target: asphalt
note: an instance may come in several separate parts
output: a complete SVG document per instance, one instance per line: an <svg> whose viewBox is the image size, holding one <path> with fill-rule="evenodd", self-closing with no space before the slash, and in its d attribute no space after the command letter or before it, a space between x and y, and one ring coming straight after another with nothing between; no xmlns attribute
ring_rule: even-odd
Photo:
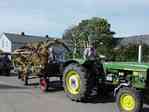
<svg viewBox="0 0 149 112"><path fill-rule="evenodd" d="M104 97L106 98L99 97L101 98L94 98L94 100L91 100L85 103L71 101L64 93L62 87L61 89L60 85L53 89L53 88L49 90L49 91L45 93L41 92L37 83L35 82L38 82L38 79L34 80L35 81L30 81L30 85L28 86L24 86L22 81L18 80L16 76L4 77L6 76L0 76L0 112L118 112L115 105L114 100L112 97L108 98ZM149 106L145 104L143 110L143 112L149 112ZM55 87L54 85L56 84L53 84L54 88Z"/></svg>

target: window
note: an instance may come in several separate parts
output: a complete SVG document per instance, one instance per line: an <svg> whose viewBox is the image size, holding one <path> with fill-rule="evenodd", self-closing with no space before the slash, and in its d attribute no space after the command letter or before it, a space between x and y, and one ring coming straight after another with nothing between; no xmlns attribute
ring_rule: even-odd
<svg viewBox="0 0 149 112"><path fill-rule="evenodd" d="M8 41L6 39L5 43L6 41L6 46L4 47L8 47Z"/></svg>
<svg viewBox="0 0 149 112"><path fill-rule="evenodd" d="M2 42L2 48L6 48L9 47L9 44L8 40L3 39Z"/></svg>
<svg viewBox="0 0 149 112"><path fill-rule="evenodd" d="M2 43L2 48L6 47L5 46L4 42L5 43L4 39L3 38Z"/></svg>

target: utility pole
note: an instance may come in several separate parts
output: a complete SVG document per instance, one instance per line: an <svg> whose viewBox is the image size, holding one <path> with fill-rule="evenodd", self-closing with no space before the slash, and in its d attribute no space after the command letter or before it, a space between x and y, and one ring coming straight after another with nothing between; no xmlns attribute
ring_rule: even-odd
<svg viewBox="0 0 149 112"><path fill-rule="evenodd" d="M139 44L138 49L138 62L141 63L142 59L142 40Z"/></svg>

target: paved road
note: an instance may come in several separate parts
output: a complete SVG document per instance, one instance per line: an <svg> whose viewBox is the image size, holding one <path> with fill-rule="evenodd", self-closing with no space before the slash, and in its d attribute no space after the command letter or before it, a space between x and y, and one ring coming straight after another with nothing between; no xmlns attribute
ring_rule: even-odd
<svg viewBox="0 0 149 112"><path fill-rule="evenodd" d="M52 90L46 93L42 93L37 85L31 86L33 85L31 85L27 87L22 85L24 84L15 77L4 77L0 76L0 112L117 112L115 108L115 103L111 100L108 99L106 100L99 99L95 101L91 101L87 103L82 103L70 101L65 95L63 91L60 88L52 91ZM143 112L149 112L149 106L145 105L144 108Z"/></svg>

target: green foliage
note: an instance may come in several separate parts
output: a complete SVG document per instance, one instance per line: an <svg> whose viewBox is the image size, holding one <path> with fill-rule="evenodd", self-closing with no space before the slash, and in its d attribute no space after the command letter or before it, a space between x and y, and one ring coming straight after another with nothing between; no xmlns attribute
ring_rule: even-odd
<svg viewBox="0 0 149 112"><path fill-rule="evenodd" d="M137 61L138 52L137 49L138 51L138 46L136 45L128 44L130 45L123 47L125 46L122 46L118 49L115 51L115 60L118 61Z"/></svg>
<svg viewBox="0 0 149 112"><path fill-rule="evenodd" d="M0 53L2 53L3 52L0 48Z"/></svg>
<svg viewBox="0 0 149 112"><path fill-rule="evenodd" d="M97 51L97 54L100 55L100 54L105 55L108 60L117 61L135 61L135 63L138 59L138 45L136 44L129 44L126 46L121 46L118 48L117 49L116 42L115 40L114 42L113 36L114 32L111 31L111 26L106 19L97 17L92 17L94 18L83 20L79 23L79 24L67 29L63 35L63 39L70 44L67 45L70 45L72 52L66 55L67 59L68 57L70 58L74 57L74 56L79 58L82 56L84 49L85 48L86 48L89 43L90 42L91 42L95 43L95 47ZM142 61L147 62L149 62L149 51L148 53L149 46L145 44L143 44L142 51Z"/></svg>
<svg viewBox="0 0 149 112"><path fill-rule="evenodd" d="M135 61L134 62L138 61L138 46L140 45L136 44L130 44L126 46L124 46L126 47L122 46L114 51L115 53L115 61L133 61L131 62ZM149 46L145 44L143 44L142 47L142 61L145 62L149 62L149 51L148 53Z"/></svg>
<svg viewBox="0 0 149 112"><path fill-rule="evenodd" d="M143 44L142 53L143 53L142 56L143 54L142 58L144 59L141 59L145 62L149 62L149 46L145 44Z"/></svg>
<svg viewBox="0 0 149 112"><path fill-rule="evenodd" d="M114 46L113 43L113 34L115 33L110 30L111 26L106 19L102 18L95 17L90 19L84 20L83 20L77 25L70 28L66 30L63 36L63 39L69 42L72 46L72 51L73 51L75 55L76 53L78 58L79 57L83 54L83 49L87 47L87 44L89 44L89 42L94 42L97 49L97 54L102 54L109 58L113 58L112 57L111 53Z"/></svg>
<svg viewBox="0 0 149 112"><path fill-rule="evenodd" d="M64 57L66 58L64 59L72 59L73 57L73 56L72 52L66 52Z"/></svg>

